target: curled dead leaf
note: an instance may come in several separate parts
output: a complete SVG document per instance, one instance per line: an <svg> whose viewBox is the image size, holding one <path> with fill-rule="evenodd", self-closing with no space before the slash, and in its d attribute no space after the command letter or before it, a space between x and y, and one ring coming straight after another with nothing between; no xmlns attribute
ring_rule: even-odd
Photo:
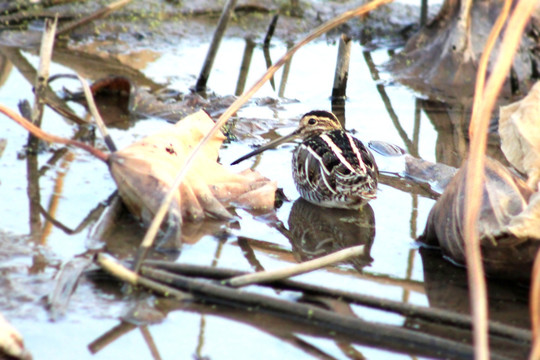
<svg viewBox="0 0 540 360"><path fill-rule="evenodd" d="M538 190L540 178L540 82L537 82L532 88L527 96L522 100L500 108L499 131L501 139L501 147L508 161L518 170L528 176L527 184L534 190Z"/></svg>
<svg viewBox="0 0 540 360"><path fill-rule="evenodd" d="M85 143L56 136L43 131L15 112L0 103L0 111L42 140L74 146L83 149L108 164L111 173L118 186L118 191L124 203L133 214L145 222L150 222L160 207L169 190L174 185L176 177L195 148L215 124L207 113L202 110L189 116L162 132L146 137L123 149L108 155ZM177 233L182 219L201 220L207 216L220 219L230 219L234 216L226 209L231 205L264 212L273 209L277 184L250 170L239 173L233 173L217 162L219 150L225 137L221 132L216 132L197 154L192 164L174 197L168 212L168 230Z"/></svg>
<svg viewBox="0 0 540 360"><path fill-rule="evenodd" d="M506 278L521 279L528 279L535 255L540 243L540 201L538 194L534 194L524 181L497 161L486 157L485 173L480 214L478 224L482 254L485 268L487 274ZM431 245L440 246L444 254L458 264L465 264L465 254L463 233L465 210L465 188L467 179L466 162L450 182L445 191L431 210L421 241Z"/></svg>
<svg viewBox="0 0 540 360"><path fill-rule="evenodd" d="M149 136L129 146L110 155L108 161L111 173L117 184L120 195L131 212L147 222L151 220L186 160L200 140L207 134L214 124L211 118L202 110L185 118L165 131ZM217 162L219 149L225 137L219 131L200 151L175 196L169 212L169 220L179 221L183 218L194 221L201 220L206 216L222 219L229 219L233 217L226 207L233 205L250 209L267 210L273 208L277 184L250 170L239 173L233 173Z"/></svg>

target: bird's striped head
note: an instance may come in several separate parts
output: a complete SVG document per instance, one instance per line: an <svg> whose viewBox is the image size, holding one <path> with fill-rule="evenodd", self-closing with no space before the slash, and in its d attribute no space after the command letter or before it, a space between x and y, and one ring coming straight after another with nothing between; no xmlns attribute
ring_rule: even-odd
<svg viewBox="0 0 540 360"><path fill-rule="evenodd" d="M298 138L305 139L315 135L318 135L331 130L342 129L340 122L334 114L327 111L317 110L306 113L301 119L298 128L290 134L274 140L243 156L231 163L233 165L262 152L268 149L274 148L283 143L293 141Z"/></svg>
<svg viewBox="0 0 540 360"><path fill-rule="evenodd" d="M324 132L334 130L338 130L342 129L341 124L338 119L333 113L326 111L319 110L315 110L307 113L301 118L298 129L295 132L298 136L304 139L316 135L318 135Z"/></svg>

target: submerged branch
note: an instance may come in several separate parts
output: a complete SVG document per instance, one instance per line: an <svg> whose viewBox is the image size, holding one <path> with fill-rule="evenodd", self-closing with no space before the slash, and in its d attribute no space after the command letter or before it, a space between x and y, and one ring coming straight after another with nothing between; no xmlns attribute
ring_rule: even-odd
<svg viewBox="0 0 540 360"><path fill-rule="evenodd" d="M166 297L173 297L180 300L185 300L190 298L192 296L169 286L162 284L139 275L128 269L119 263L111 256L101 254L97 254L97 263L105 270L115 277L132 285L141 285Z"/></svg>
<svg viewBox="0 0 540 360"><path fill-rule="evenodd" d="M472 348L464 344L399 327L367 322L356 317L344 316L328 310L322 309L316 306L293 302L240 290L194 279L143 266L141 270L144 275L152 279L189 292L204 301L241 308L255 308L288 317L300 322L337 332L374 345L385 346L391 345L395 348L408 351L412 350L424 354L433 354L442 350L448 357L463 358L472 357Z"/></svg>
<svg viewBox="0 0 540 360"><path fill-rule="evenodd" d="M470 316L441 309L418 306L368 295L310 284L293 280L287 279L261 284L279 290L300 291L308 295L331 297L355 304L395 313L411 318L415 318L468 330L472 329L472 320ZM233 277L245 275L243 271L228 269L158 260L147 260L142 264L182 275L202 277L221 281ZM530 343L532 335L529 331L497 322L489 321L489 331L491 335L498 336L524 343Z"/></svg>

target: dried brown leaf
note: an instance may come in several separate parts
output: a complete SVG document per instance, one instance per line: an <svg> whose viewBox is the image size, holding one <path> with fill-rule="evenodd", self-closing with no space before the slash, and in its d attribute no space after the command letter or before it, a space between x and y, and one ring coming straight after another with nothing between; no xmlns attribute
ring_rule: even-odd
<svg viewBox="0 0 540 360"><path fill-rule="evenodd" d="M511 278L525 279L529 277L535 254L540 242L539 220L540 216L540 196L532 192L525 182L497 161L486 157L485 173L486 177L480 196L482 197L478 227L484 263L487 274ZM430 244L440 246L445 254L455 262L465 264L464 232L465 212L465 189L468 178L465 163L454 177L431 211L422 240Z"/></svg>
<svg viewBox="0 0 540 360"><path fill-rule="evenodd" d="M533 86L533 87L527 96L522 100L500 108L499 131L501 139L501 147L508 161L517 169L521 172L528 175L528 179L527 184L534 190L538 190L538 184L540 180L540 81Z"/></svg>
<svg viewBox="0 0 540 360"><path fill-rule="evenodd" d="M165 131L149 136L127 147L112 154L109 158L110 170L118 186L120 195L130 210L145 221L150 221L173 183L177 173L200 140L206 135L215 123L203 110L187 117ZM230 219L233 215L226 209L231 205L252 209L273 209L274 197L277 185L255 172L250 170L234 174L217 162L219 149L225 137L219 131L200 151L174 199L169 214L176 219L202 220L206 215L221 219Z"/></svg>

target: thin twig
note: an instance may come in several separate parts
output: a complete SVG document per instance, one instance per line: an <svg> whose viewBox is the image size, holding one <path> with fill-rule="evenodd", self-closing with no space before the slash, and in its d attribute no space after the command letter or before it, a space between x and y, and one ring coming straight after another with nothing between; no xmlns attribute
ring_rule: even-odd
<svg viewBox="0 0 540 360"><path fill-rule="evenodd" d="M474 328L475 358L483 360L489 359L489 349L487 331L487 302L486 287L477 225L481 203L482 185L484 178L485 154L488 124L498 95L509 70L525 26L538 1L534 0L522 0L516 4L516 8L507 24L506 30L499 51L499 55L483 92L474 96L481 96L473 111L470 127L471 140L469 161L467 163L467 169L468 179L465 192L466 200L464 230L466 259ZM480 80L487 69L479 68ZM490 36L494 35L499 29L495 26ZM502 11L500 18L504 18L506 14ZM489 52L484 52L483 56L489 56ZM486 60L482 65L488 64Z"/></svg>
<svg viewBox="0 0 540 360"><path fill-rule="evenodd" d="M37 71L27 58L23 56L19 48L9 47L3 47L1 51L3 56L5 56L18 70L23 77L33 86L35 86L35 81L37 77ZM78 117L69 107L64 100L60 99L56 93L48 86L45 91L44 97L43 101L53 110L57 112L61 115L73 121L78 124L87 124L87 122ZM27 118L31 120L31 117Z"/></svg>
<svg viewBox="0 0 540 360"><path fill-rule="evenodd" d="M83 78L77 73L77 77L82 85L84 94L87 102L88 107L100 131L109 150L109 151L114 152L118 150L106 127L103 120L100 115L94 100L92 93L88 84L84 78Z"/></svg>
<svg viewBox="0 0 540 360"><path fill-rule="evenodd" d="M34 125L23 117L14 111L2 104L0 104L0 112L7 116L37 137L44 141L58 143L67 145L71 145L82 149L88 152L97 158L105 162L108 160L108 155L104 153L98 149L91 146L87 144L74 140L64 138L50 134L42 130L38 127Z"/></svg>
<svg viewBox="0 0 540 360"><path fill-rule="evenodd" d="M64 232L69 235L77 234L87 227L90 223L94 222L100 217L103 212L110 204L115 196L117 196L117 190L115 190L107 199L98 203L74 229L69 228L51 215L40 205L39 210L42 216L50 223Z"/></svg>
<svg viewBox="0 0 540 360"><path fill-rule="evenodd" d="M164 285L139 275L120 264L111 256L110 256L101 253L97 255L97 263L105 270L115 277L132 285L140 285L152 290L166 297L173 297L180 300L190 299L192 296L169 286Z"/></svg>
<svg viewBox="0 0 540 360"><path fill-rule="evenodd" d="M147 325L143 325L139 328L141 333L154 360L161 360L162 358L157 347L155 342L149 330Z"/></svg>
<svg viewBox="0 0 540 360"><path fill-rule="evenodd" d="M363 53L366 64L368 66L372 79L376 82L376 87L388 113L390 118L409 153L417 157L418 151L415 146L415 145L408 137L406 132L400 123L399 119L392 105L392 103L387 93L384 85L380 82L380 78L379 73L373 61L370 51L364 51Z"/></svg>
<svg viewBox="0 0 540 360"><path fill-rule="evenodd" d="M341 250L322 257L307 261L281 269L258 272L235 277L225 282L226 284L234 287L238 287L261 283L270 282L287 278L305 273L346 260L355 256L359 256L364 254L364 245L360 245Z"/></svg>
<svg viewBox="0 0 540 360"><path fill-rule="evenodd" d="M137 325L123 321L117 325L98 338L91 342L88 346L88 348L91 354L95 354L110 344L137 327Z"/></svg>
<svg viewBox="0 0 540 360"><path fill-rule="evenodd" d="M229 107L220 117L214 126L198 144L187 159L182 169L178 172L176 177L167 194L164 198L149 227L141 244L137 261L134 268L138 270L148 250L152 245L175 194L177 190L191 166L195 157L201 149L225 123L243 105L262 87L264 83L270 79L277 70L292 57L295 52L303 46L328 31L353 18L366 13L384 4L392 2L392 0L376 0L352 10L346 12L320 26L293 47L269 69L263 75L249 90L235 100Z"/></svg>

